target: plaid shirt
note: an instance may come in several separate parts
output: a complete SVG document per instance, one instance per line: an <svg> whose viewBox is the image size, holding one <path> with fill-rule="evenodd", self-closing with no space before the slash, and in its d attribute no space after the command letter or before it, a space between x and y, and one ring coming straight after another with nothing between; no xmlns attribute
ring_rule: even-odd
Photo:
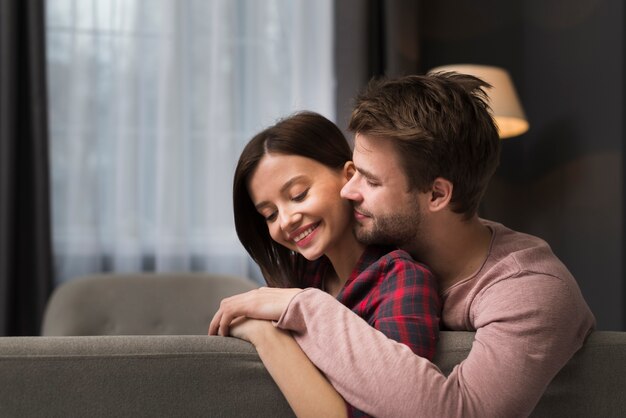
<svg viewBox="0 0 626 418"><path fill-rule="evenodd" d="M368 246L361 257L337 298L342 303L388 337L406 345L416 354L431 360L434 356L438 335L441 304L433 274L427 267L415 261L404 251L382 246ZM312 287L322 288L323 278L332 267L330 261L325 257L312 264L307 273L308 281ZM348 406L349 417L362 417L367 415L353 407Z"/></svg>

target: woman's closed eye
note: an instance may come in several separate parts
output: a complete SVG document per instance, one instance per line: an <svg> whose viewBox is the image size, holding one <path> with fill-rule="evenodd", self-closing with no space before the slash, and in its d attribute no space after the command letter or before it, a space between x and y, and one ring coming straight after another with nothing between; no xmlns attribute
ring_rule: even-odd
<svg viewBox="0 0 626 418"><path fill-rule="evenodd" d="M275 211L267 215L263 215L266 222L273 222L277 217L277 211Z"/></svg>
<svg viewBox="0 0 626 418"><path fill-rule="evenodd" d="M291 198L292 201L299 202L303 201L306 197L308 193L309 189L307 187L307 189L300 193L296 195Z"/></svg>
<svg viewBox="0 0 626 418"><path fill-rule="evenodd" d="M265 213L265 211L260 211L260 213L268 224L276 220L278 216L278 210L275 210L269 213ZM306 199L306 198L308 194L309 188L308 188L303 191L302 192L297 194L292 197L290 197L290 200L294 202L300 202Z"/></svg>

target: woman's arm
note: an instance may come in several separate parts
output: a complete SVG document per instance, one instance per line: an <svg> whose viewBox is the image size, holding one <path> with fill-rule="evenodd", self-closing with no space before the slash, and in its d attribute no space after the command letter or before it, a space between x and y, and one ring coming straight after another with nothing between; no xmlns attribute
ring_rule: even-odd
<svg viewBox="0 0 626 418"><path fill-rule="evenodd" d="M300 417L347 417L347 405L343 399L304 353L289 332L277 328L268 321L239 318L231 324L230 335L249 341L254 345L263 363L285 397L296 415Z"/></svg>

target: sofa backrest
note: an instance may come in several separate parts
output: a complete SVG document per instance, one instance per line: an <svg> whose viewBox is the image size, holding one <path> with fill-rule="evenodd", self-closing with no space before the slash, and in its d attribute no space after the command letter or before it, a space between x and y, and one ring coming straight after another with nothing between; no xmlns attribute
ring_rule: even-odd
<svg viewBox="0 0 626 418"><path fill-rule="evenodd" d="M75 417L130 417L134 418L179 417L293 417L290 407L264 367L254 349L249 343L233 338L185 335L169 336L90 336L46 337L1 337L0 343L0 417L58 418Z"/></svg>
<svg viewBox="0 0 626 418"><path fill-rule="evenodd" d="M3 405L15 405L4 412L30 412L28 385L35 385L44 398L41 405L58 404L59 417L68 411L84 411L80 416L90 415L101 405L112 411L128 411L129 406L124 404L132 394L132 411L155 412L154 405L190 405L187 409L191 416L208 408L227 416L283 416L291 416L291 411L250 345L235 339L205 336L209 322L224 297L250 290L258 286L247 279L199 273L171 274L149 274L123 275L102 274L75 280L58 287L51 298L44 317L42 334L46 336L104 336L100 337L42 337L0 338L0 388L0 416L4 416ZM624 416L626 412L626 384L626 332L593 332L582 348L551 382L533 414L537 417L601 417ZM474 332L441 332L435 362L446 375L468 355L474 340ZM158 334L171 337L137 337ZM524 376L519 376L519 385L524 385ZM195 399L204 392L206 399ZM121 402L110 409L112 402Z"/></svg>
<svg viewBox="0 0 626 418"><path fill-rule="evenodd" d="M531 416L536 417L617 417L626 416L626 354L626 332L596 331L590 335L583 346L557 375L550 384ZM442 332L435 362L446 375L469 354L474 338L474 332ZM524 376L519 376L519 384L524 385Z"/></svg>
<svg viewBox="0 0 626 418"><path fill-rule="evenodd" d="M47 305L42 324L42 335L47 336L132 335L201 335L207 333L209 323L223 298L254 289L259 286L248 279L225 275L201 273L180 273L172 274L139 273L135 274L98 274L69 281L56 288Z"/></svg>
<svg viewBox="0 0 626 418"><path fill-rule="evenodd" d="M250 344L237 339L209 336L94 336L86 337L0 337L0 416L57 417L161 417L181 416L268 417L293 417L291 410ZM624 374L626 363L626 332L594 332L585 345L552 381L532 417L623 417L626 410L626 380ZM474 334L463 332L442 332L436 362L444 373L449 373L470 351ZM520 385L524 385L524 376L520 376Z"/></svg>

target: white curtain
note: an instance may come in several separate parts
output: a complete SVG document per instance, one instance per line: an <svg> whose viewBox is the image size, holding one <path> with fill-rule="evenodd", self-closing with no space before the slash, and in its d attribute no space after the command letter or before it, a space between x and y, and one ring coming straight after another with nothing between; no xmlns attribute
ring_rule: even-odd
<svg viewBox="0 0 626 418"><path fill-rule="evenodd" d="M47 41L53 208L53 232L57 282L98 271L208 271L253 276L255 271L237 239L233 226L231 189L234 167L242 147L255 133L289 113L303 109L314 110L334 120L333 22L332 0L47 0Z"/></svg>

